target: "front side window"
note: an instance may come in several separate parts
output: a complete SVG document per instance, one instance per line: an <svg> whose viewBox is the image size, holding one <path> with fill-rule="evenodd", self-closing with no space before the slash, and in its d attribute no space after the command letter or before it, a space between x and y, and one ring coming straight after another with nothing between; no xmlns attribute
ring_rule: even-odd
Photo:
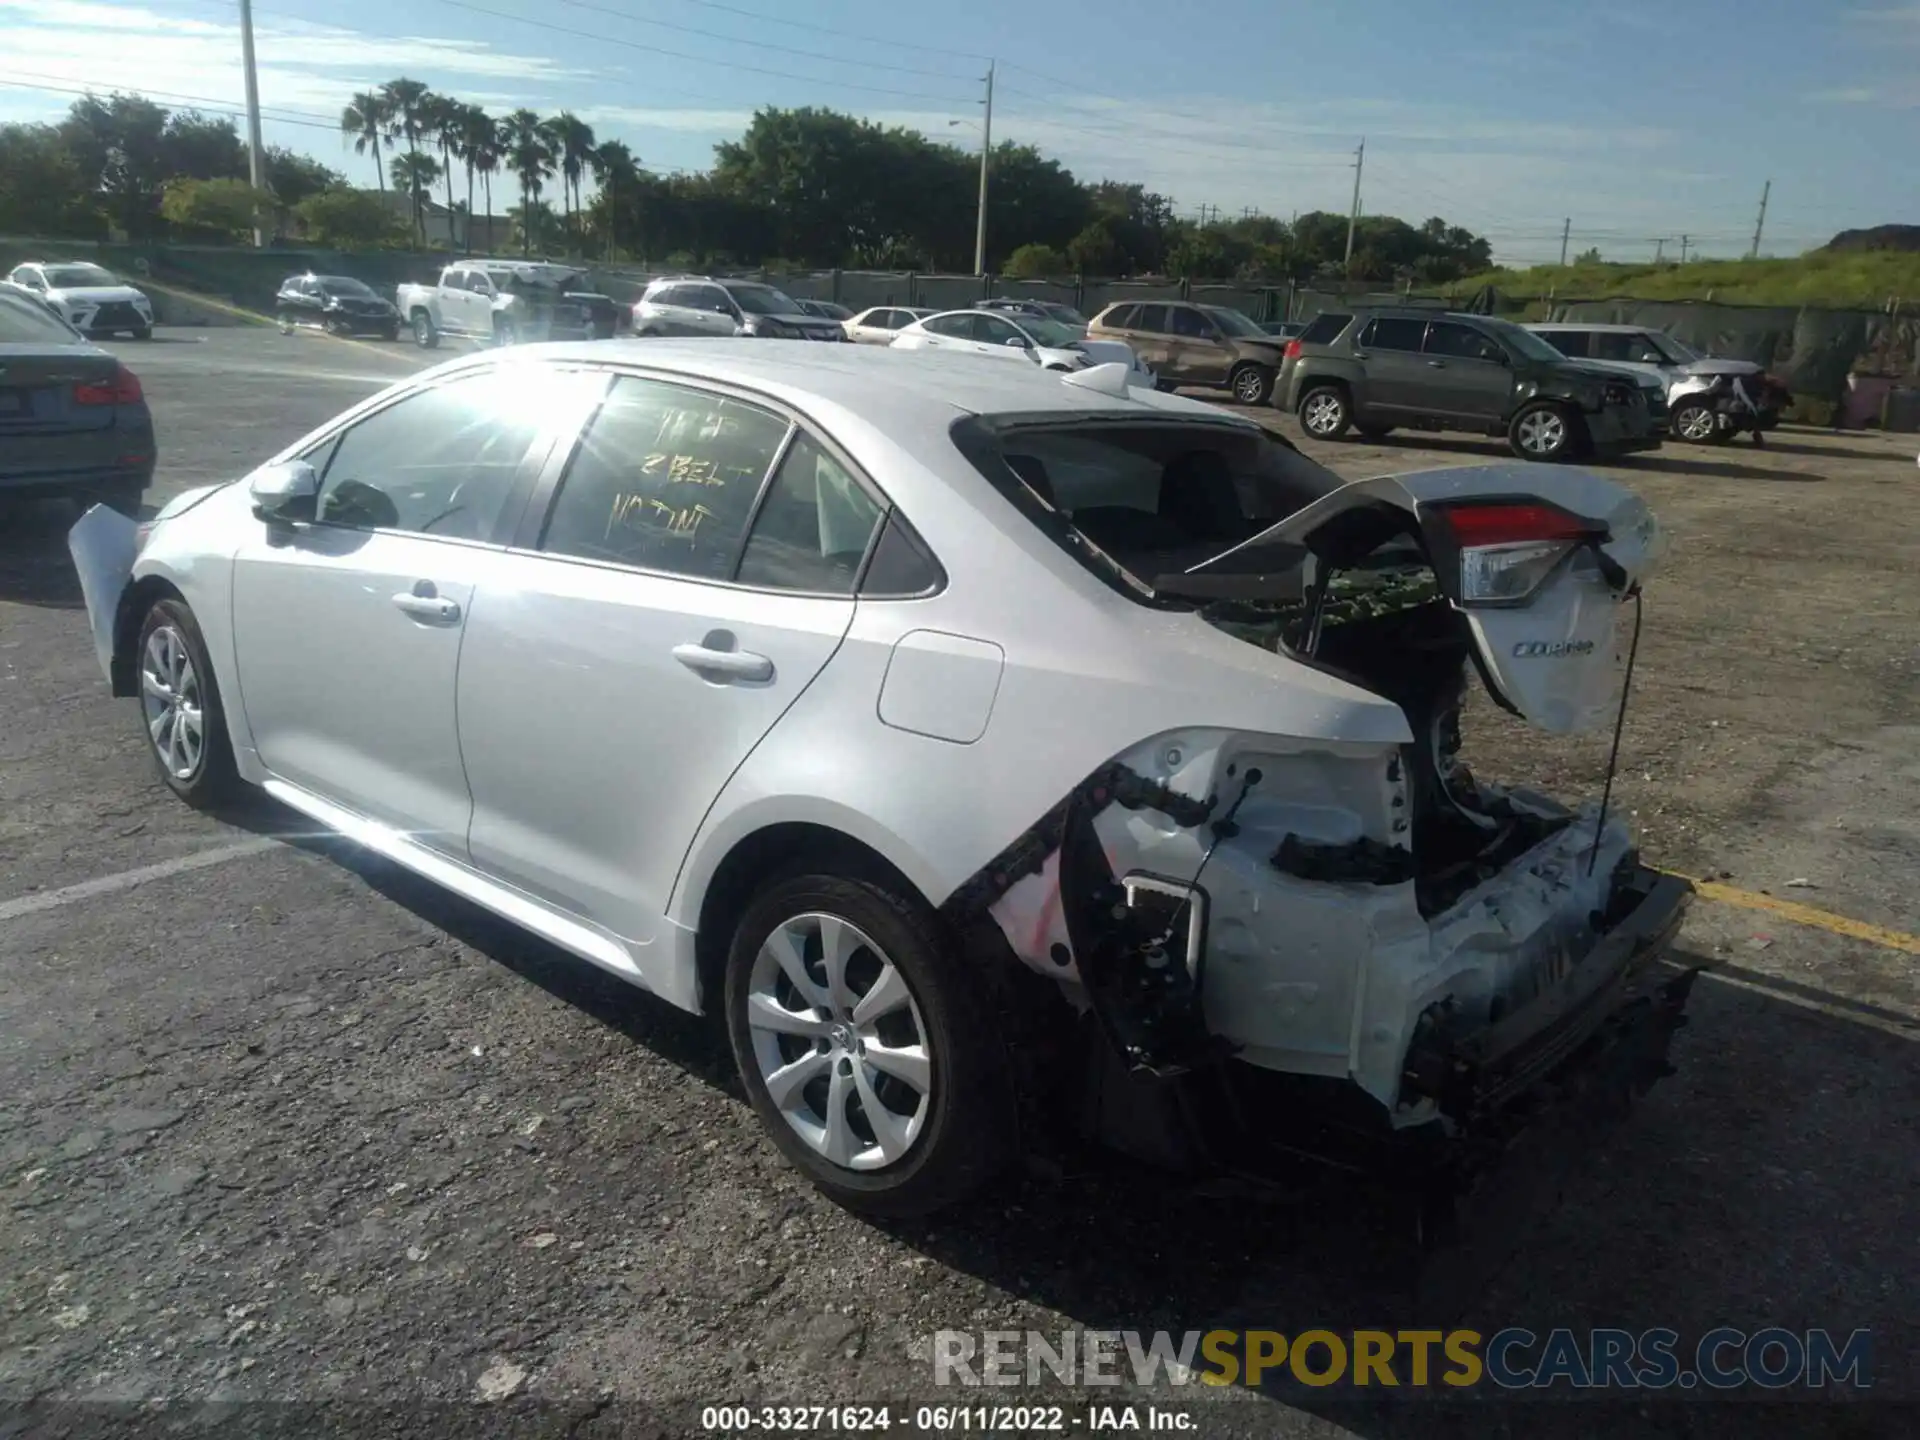
<svg viewBox="0 0 1920 1440"><path fill-rule="evenodd" d="M770 286L754 285L738 285L730 288L727 292L744 313L771 316L799 314L799 304L784 293ZM720 302L716 309L729 310L722 294L716 287L714 292Z"/></svg>
<svg viewBox="0 0 1920 1440"><path fill-rule="evenodd" d="M574 378L555 371L526 373L516 368L462 378L412 394L354 424L334 441L322 477L315 516L320 522L357 528L398 530L447 538L489 541L553 406Z"/></svg>
<svg viewBox="0 0 1920 1440"><path fill-rule="evenodd" d="M1139 309L1138 305L1123 304L1108 311L1097 323L1103 328L1122 330L1134 328L1134 319Z"/></svg>
<svg viewBox="0 0 1920 1440"><path fill-rule="evenodd" d="M1131 328L1150 333L1166 333L1168 329L1168 307L1163 304L1146 304L1141 306Z"/></svg>
<svg viewBox="0 0 1920 1440"><path fill-rule="evenodd" d="M883 509L825 449L804 433L795 438L755 518L737 576L738 583L764 588L851 595L860 567Z"/></svg>
<svg viewBox="0 0 1920 1440"><path fill-rule="evenodd" d="M1589 358L1589 332L1575 331L1547 331L1534 333L1564 356L1571 358Z"/></svg>
<svg viewBox="0 0 1920 1440"><path fill-rule="evenodd" d="M712 580L728 579L762 482L789 431L786 420L766 410L728 397L636 377L620 377L584 433L554 498L540 546L544 551Z"/></svg>
<svg viewBox="0 0 1920 1440"><path fill-rule="evenodd" d="M990 344L1027 346L1030 342L1019 328L1001 317L983 314L974 316L974 338Z"/></svg>
<svg viewBox="0 0 1920 1440"><path fill-rule="evenodd" d="M1196 310L1186 307L1173 307L1170 315L1173 333L1181 337L1205 339L1213 338L1213 331L1204 317Z"/></svg>
<svg viewBox="0 0 1920 1440"><path fill-rule="evenodd" d="M1393 317L1378 317L1369 322L1360 339L1362 348L1391 351L1418 352L1426 326L1425 320Z"/></svg>
<svg viewBox="0 0 1920 1440"><path fill-rule="evenodd" d="M1205 312L1227 335L1242 338L1265 339L1270 338L1265 330L1244 313L1229 307L1206 307Z"/></svg>
<svg viewBox="0 0 1920 1440"><path fill-rule="evenodd" d="M926 321L923 326L925 330L934 334L954 338L973 338L972 316L964 313L936 316Z"/></svg>
<svg viewBox="0 0 1920 1440"><path fill-rule="evenodd" d="M1499 363L1506 358L1497 343L1471 326L1450 322L1433 322L1428 328L1425 346L1426 353L1460 359Z"/></svg>

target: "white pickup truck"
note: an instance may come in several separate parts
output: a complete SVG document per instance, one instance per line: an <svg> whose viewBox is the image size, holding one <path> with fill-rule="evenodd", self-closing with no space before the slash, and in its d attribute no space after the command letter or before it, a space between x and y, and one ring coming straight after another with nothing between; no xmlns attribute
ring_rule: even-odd
<svg viewBox="0 0 1920 1440"><path fill-rule="evenodd" d="M618 309L610 297L581 290L584 270L543 262L473 260L446 266L436 285L401 284L396 292L396 306L421 348L436 349L443 335L478 339L493 345L533 340L609 338L615 331Z"/></svg>

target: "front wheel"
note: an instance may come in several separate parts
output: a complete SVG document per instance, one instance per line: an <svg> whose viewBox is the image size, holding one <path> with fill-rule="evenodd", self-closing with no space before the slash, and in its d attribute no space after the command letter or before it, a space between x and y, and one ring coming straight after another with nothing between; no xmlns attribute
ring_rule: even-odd
<svg viewBox="0 0 1920 1440"><path fill-rule="evenodd" d="M1272 370L1258 364L1243 364L1234 370L1229 381L1231 392L1238 403L1245 405L1261 405L1267 403L1273 388L1275 375Z"/></svg>
<svg viewBox="0 0 1920 1440"><path fill-rule="evenodd" d="M511 319L502 317L495 320L493 333L495 345L501 347L513 345L517 339L514 325Z"/></svg>
<svg viewBox="0 0 1920 1440"><path fill-rule="evenodd" d="M440 342L440 335L429 312L422 310L413 313L411 325L415 341L420 348L429 350L437 348Z"/></svg>
<svg viewBox="0 0 1920 1440"><path fill-rule="evenodd" d="M279 332L283 335L293 335L295 328L295 319L290 312L283 310L277 314L277 321Z"/></svg>
<svg viewBox="0 0 1920 1440"><path fill-rule="evenodd" d="M395 342L398 338L398 325L385 326L380 332L381 338L388 342Z"/></svg>
<svg viewBox="0 0 1920 1440"><path fill-rule="evenodd" d="M130 332L132 339L136 341L149 341L152 337L152 327L139 327Z"/></svg>
<svg viewBox="0 0 1920 1440"><path fill-rule="evenodd" d="M1723 427L1716 409L1710 403L1697 401L1682 401L1673 411L1670 421L1670 429L1676 437L1691 443L1723 444L1730 440L1732 435L1731 427Z"/></svg>
<svg viewBox="0 0 1920 1440"><path fill-rule="evenodd" d="M155 602L142 622L136 654L140 700L148 750L168 787L191 806L209 810L235 797L241 786L206 645L190 608L181 600L170 598Z"/></svg>
<svg viewBox="0 0 1920 1440"><path fill-rule="evenodd" d="M1332 441L1344 435L1352 423L1351 405L1346 391L1337 385L1322 385L1309 389L1299 403L1298 412L1303 430L1316 439Z"/></svg>
<svg viewBox="0 0 1920 1440"><path fill-rule="evenodd" d="M1544 462L1560 460L1576 449L1580 437L1577 422L1564 406L1550 402L1538 402L1524 407L1512 418L1508 431L1510 447L1516 455L1526 460Z"/></svg>
<svg viewBox="0 0 1920 1440"><path fill-rule="evenodd" d="M967 1198L997 1176L1017 1150L1017 1121L1010 1067L999 1030L939 919L921 901L871 881L830 873L801 873L772 883L746 908L727 959L725 1006L732 1048L753 1107L783 1156L834 1201L863 1214L894 1217L926 1214Z"/></svg>

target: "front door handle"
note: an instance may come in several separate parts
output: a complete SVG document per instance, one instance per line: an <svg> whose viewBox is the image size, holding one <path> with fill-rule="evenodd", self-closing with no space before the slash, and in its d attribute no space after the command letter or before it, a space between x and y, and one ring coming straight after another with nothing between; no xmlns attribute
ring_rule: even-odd
<svg viewBox="0 0 1920 1440"><path fill-rule="evenodd" d="M1427 362L1428 366L1432 368L1446 368L1446 364L1443 360L1434 359Z"/></svg>
<svg viewBox="0 0 1920 1440"><path fill-rule="evenodd" d="M440 596L433 582L423 580L415 583L411 590L397 593L391 597L394 605L403 612L416 619L435 624L452 624L459 620L462 610L457 602Z"/></svg>
<svg viewBox="0 0 1920 1440"><path fill-rule="evenodd" d="M672 653L677 661L704 678L764 682L773 679L774 665L769 657L756 653L730 649L716 649L704 644L682 644L674 647Z"/></svg>

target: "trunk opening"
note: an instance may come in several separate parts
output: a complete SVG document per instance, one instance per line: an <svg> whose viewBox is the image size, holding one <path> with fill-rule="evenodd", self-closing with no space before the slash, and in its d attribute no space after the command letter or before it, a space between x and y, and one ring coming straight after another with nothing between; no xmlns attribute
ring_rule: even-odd
<svg viewBox="0 0 1920 1440"><path fill-rule="evenodd" d="M1387 516L1374 511L1374 524L1355 527L1353 548L1343 547L1342 564L1325 566L1298 601L1224 601L1201 607L1203 618L1237 637L1321 669L1388 699L1402 709L1414 738L1403 750L1408 796L1409 846L1404 850L1364 840L1352 846L1315 845L1291 837L1272 857L1276 867L1302 878L1394 884L1413 879L1419 912L1433 918L1572 820L1571 811L1546 816L1479 785L1461 758L1460 714L1472 673L1486 681L1469 621L1442 593L1415 521L1402 513L1390 531L1374 527ZM1511 709L1496 687L1488 684L1489 696Z"/></svg>

